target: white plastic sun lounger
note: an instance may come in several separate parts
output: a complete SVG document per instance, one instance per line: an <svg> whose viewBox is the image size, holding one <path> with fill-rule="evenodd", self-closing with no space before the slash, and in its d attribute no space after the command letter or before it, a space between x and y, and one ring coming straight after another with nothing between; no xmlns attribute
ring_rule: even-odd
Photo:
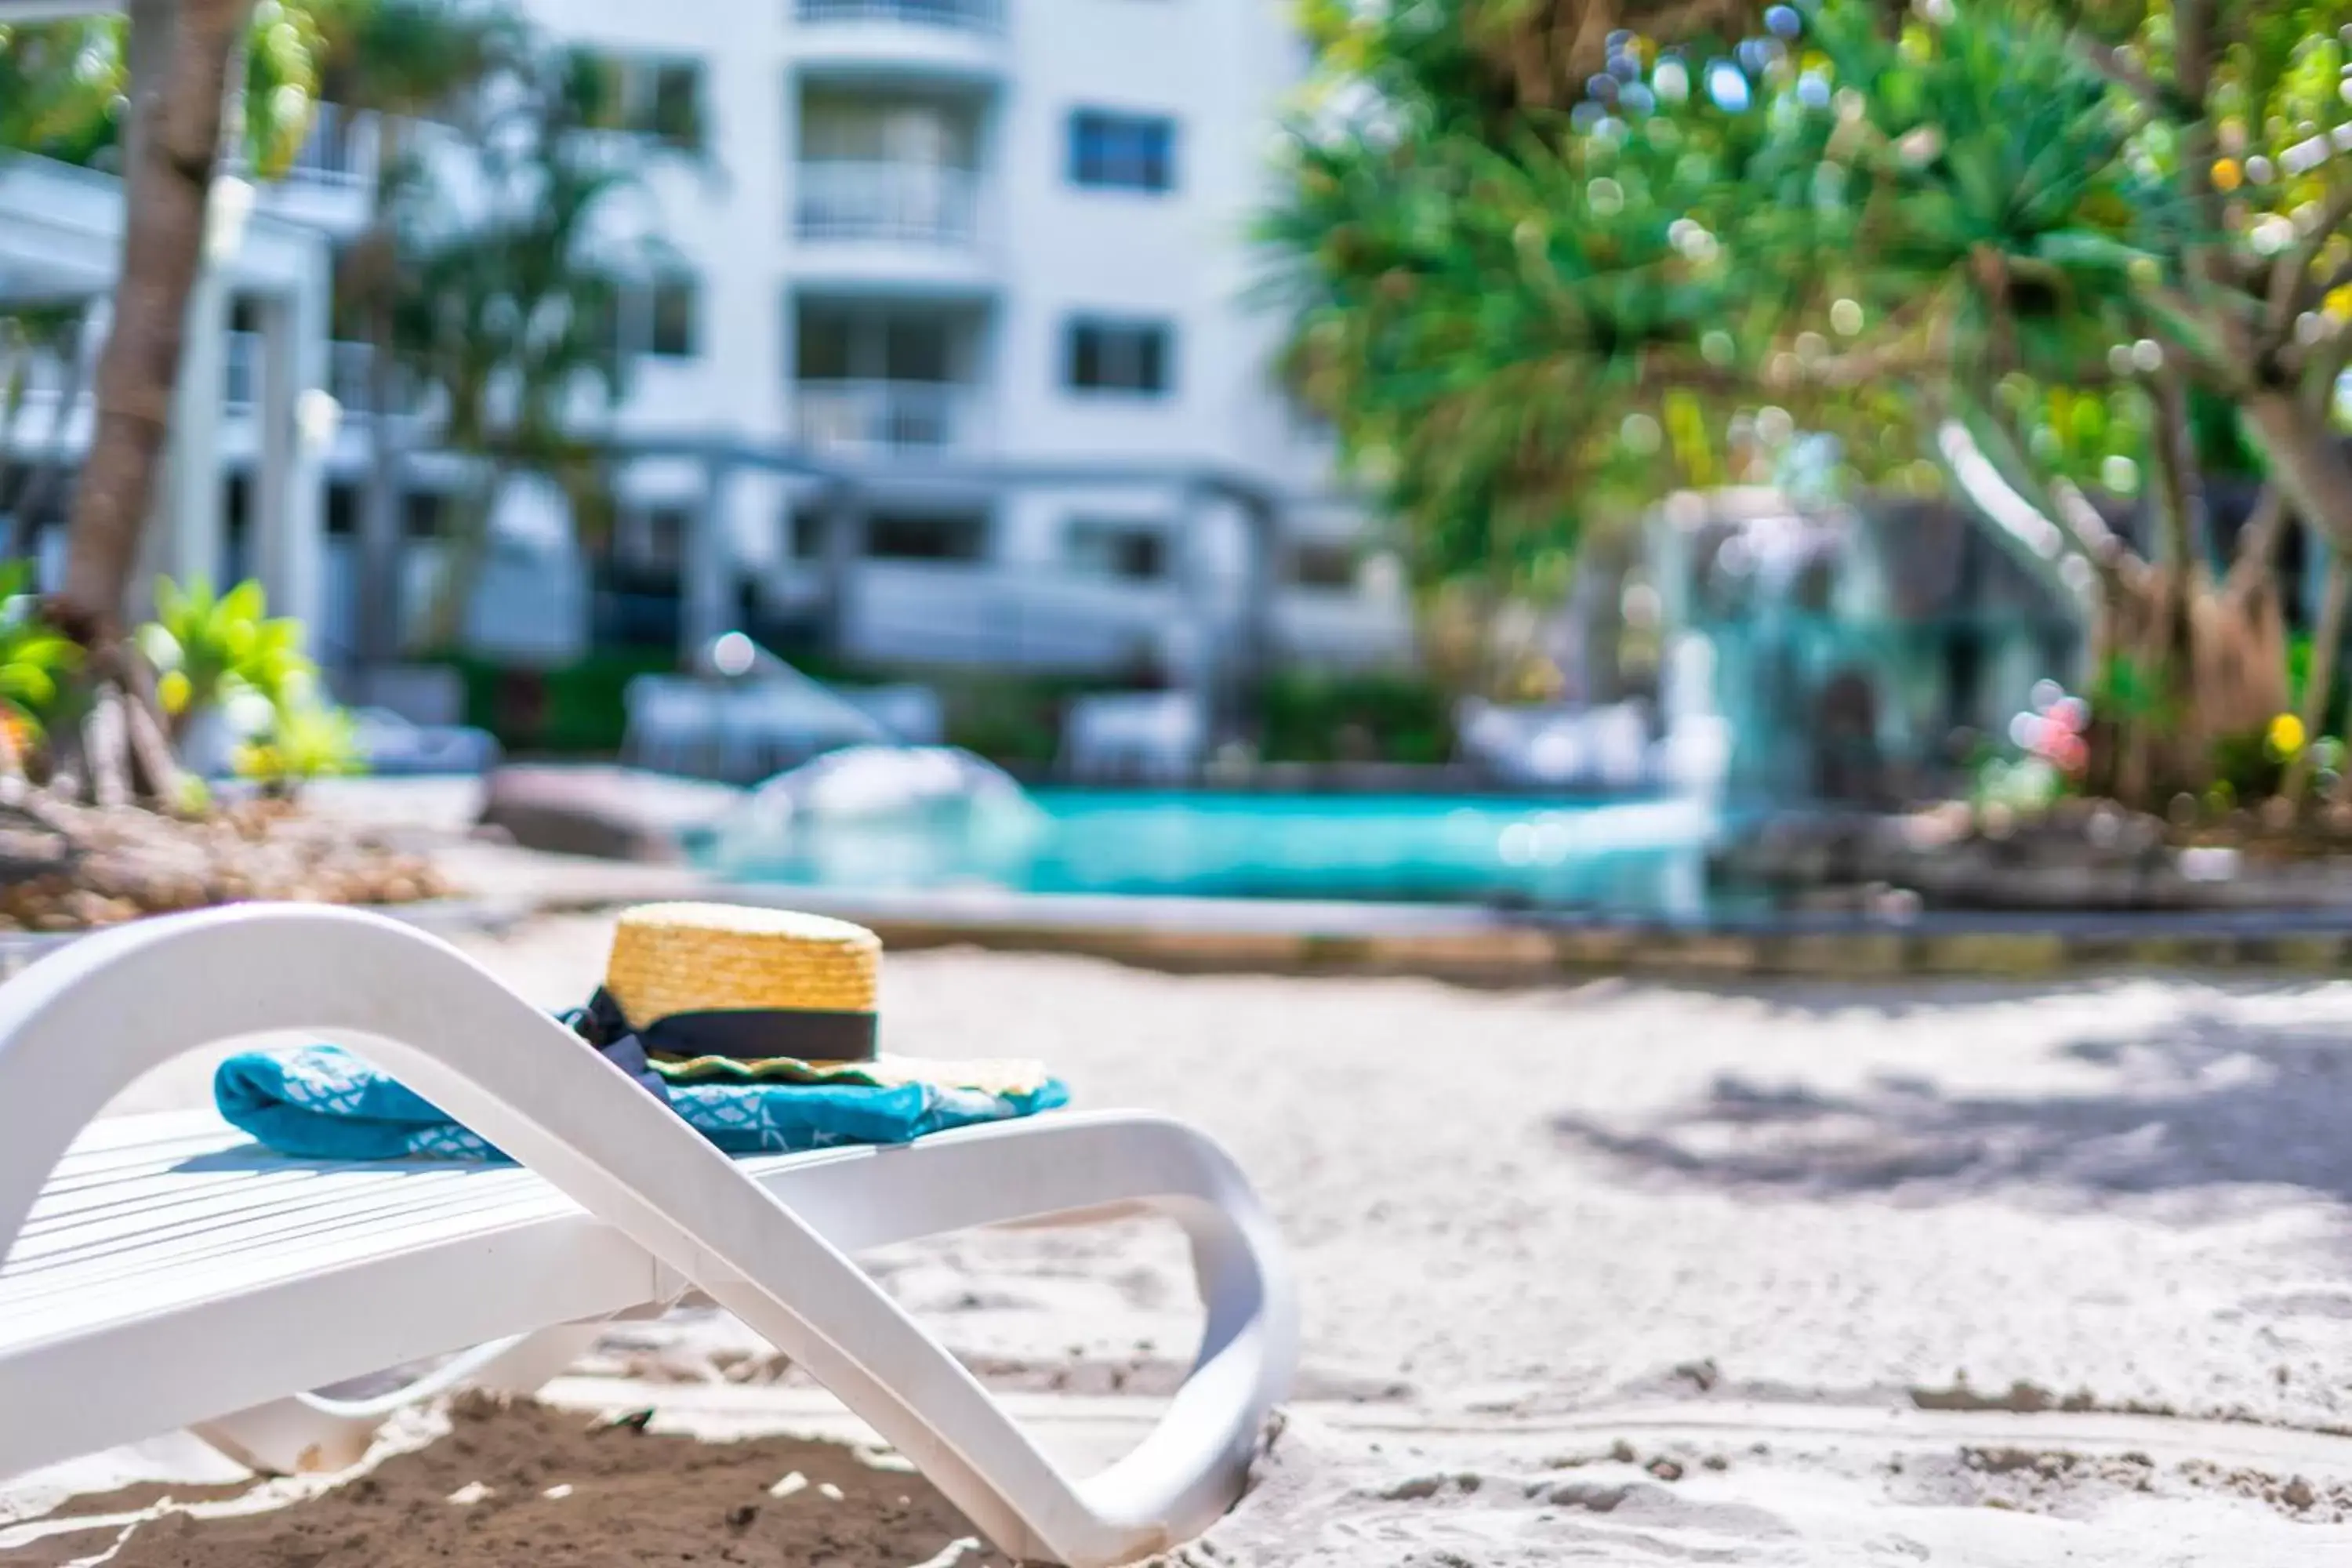
<svg viewBox="0 0 2352 1568"><path fill-rule="evenodd" d="M307 907L249 906L138 923L78 942L0 988L0 1477L184 1426L268 1466L340 1461L396 1401L351 1405L300 1394L473 1346L409 1398L463 1379L519 1390L551 1378L604 1320L651 1310L698 1289L754 1328L896 1446L1008 1554L1093 1568L1146 1556L1197 1533L1230 1506L1296 1358L1296 1306L1269 1221L1231 1159L1198 1131L1154 1115L1065 1113L940 1135L907 1146L729 1159L553 1021L446 944L381 916ZM1065 1475L956 1361L849 1260L849 1252L957 1228L1139 1204L1169 1215L1189 1232L1207 1321L1194 1369L1150 1436L1124 1460L1084 1481ZM268 1155L208 1115L90 1120L143 1070L205 1044L278 1030L340 1044L371 1059L516 1157L517 1166L320 1163Z"/></svg>

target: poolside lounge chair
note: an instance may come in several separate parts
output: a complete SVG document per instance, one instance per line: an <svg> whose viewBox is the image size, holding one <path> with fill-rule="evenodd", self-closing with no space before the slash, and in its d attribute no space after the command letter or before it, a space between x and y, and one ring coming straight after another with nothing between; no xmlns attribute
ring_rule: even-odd
<svg viewBox="0 0 2352 1568"><path fill-rule="evenodd" d="M647 1312L697 1290L748 1322L880 1432L1009 1554L1091 1568L1149 1555L1201 1531L1231 1504L1296 1355L1295 1304L1269 1222L1230 1158L1197 1131L1155 1115L1063 1113L942 1134L908 1145L730 1159L557 1024L446 944L394 921L357 911L261 904L141 922L79 942L0 987L0 1477L183 1426L268 1465L336 1463L387 1409L298 1394L475 1345L414 1396L465 1377L511 1389L550 1378L600 1321ZM1126 1459L1086 1481L1066 1478L961 1365L848 1259L848 1252L962 1227L1132 1205L1164 1212L1189 1231L1207 1319L1196 1366L1150 1436ZM516 1158L518 1165L319 1163L266 1154L207 1115L90 1120L139 1074L192 1047L278 1030L333 1042L373 1060Z"/></svg>

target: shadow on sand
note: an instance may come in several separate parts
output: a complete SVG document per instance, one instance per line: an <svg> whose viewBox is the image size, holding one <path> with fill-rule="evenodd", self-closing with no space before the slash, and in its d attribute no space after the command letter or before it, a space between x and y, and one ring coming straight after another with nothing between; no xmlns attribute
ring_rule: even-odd
<svg viewBox="0 0 2352 1568"><path fill-rule="evenodd" d="M2104 1078L2080 1092L1957 1093L1926 1081L1883 1076L1857 1094L1769 1087L1727 1075L1699 1101L1633 1127L1572 1113L1554 1118L1553 1128L1566 1145L1608 1156L1635 1176L1728 1190L1782 1190L1793 1195L1895 1194L1923 1203L2010 1190L2061 1202L2121 1194L2221 1194L2221 1189L2288 1185L2335 1199L2352 1199L2352 1027L2268 1026L2194 1008L2142 1035L2078 1040L2055 1048Z"/></svg>

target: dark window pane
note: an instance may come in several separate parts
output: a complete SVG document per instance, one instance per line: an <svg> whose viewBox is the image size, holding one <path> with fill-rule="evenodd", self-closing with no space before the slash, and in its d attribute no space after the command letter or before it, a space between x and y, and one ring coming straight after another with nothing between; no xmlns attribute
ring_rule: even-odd
<svg viewBox="0 0 2352 1568"><path fill-rule="evenodd" d="M566 94L585 125L593 129L617 129L621 111L617 78L617 63L585 49L571 49L566 67Z"/></svg>
<svg viewBox="0 0 2352 1568"><path fill-rule="evenodd" d="M1076 388L1147 393L1165 392L1171 383L1170 330L1159 323L1122 323L1080 321L1070 326L1070 355L1066 383Z"/></svg>
<svg viewBox="0 0 2352 1568"><path fill-rule="evenodd" d="M852 360L852 321L845 315L823 311L804 311L800 315L795 360L798 377L808 380L837 380L849 378L855 374Z"/></svg>
<svg viewBox="0 0 2352 1568"><path fill-rule="evenodd" d="M437 492L411 490L404 497L403 526L404 537L411 539L430 539L439 537L445 531L447 509L446 498Z"/></svg>
<svg viewBox="0 0 2352 1568"><path fill-rule="evenodd" d="M1308 542L1295 545L1291 553L1290 577L1297 585L1312 588L1341 590L1353 588L1356 579L1356 555L1352 547L1343 544Z"/></svg>
<svg viewBox="0 0 2352 1568"><path fill-rule="evenodd" d="M1069 523L1066 538L1066 553L1071 569L1084 574L1137 582L1160 580L1167 570L1165 536L1159 527L1147 523L1077 519Z"/></svg>
<svg viewBox="0 0 2352 1568"><path fill-rule="evenodd" d="M628 338L625 329L625 290L616 285L608 285L593 279L583 279L571 309L586 316L582 331L585 350L595 362L609 366L617 364Z"/></svg>
<svg viewBox="0 0 2352 1568"><path fill-rule="evenodd" d="M1074 323L1069 331L1066 378L1069 384L1078 387L1099 387L1102 384L1100 330L1088 323Z"/></svg>
<svg viewBox="0 0 2352 1568"><path fill-rule="evenodd" d="M884 323L884 376L888 380L942 384L951 380L947 324L942 319L919 317L892 317Z"/></svg>
<svg viewBox="0 0 2352 1568"><path fill-rule="evenodd" d="M626 552L632 563L653 572L675 574L683 560L685 538L692 525L691 513L679 507L660 507L648 510L637 521L637 526L625 536L628 545Z"/></svg>
<svg viewBox="0 0 2352 1568"><path fill-rule="evenodd" d="M1173 123L1165 118L1116 114L1098 110L1076 110L1069 123L1069 179L1082 186L1157 192L1173 188Z"/></svg>
<svg viewBox="0 0 2352 1568"><path fill-rule="evenodd" d="M902 513L873 515L867 525L866 554L878 559L947 561L977 561L985 552L986 518L969 514L924 514Z"/></svg>
<svg viewBox="0 0 2352 1568"><path fill-rule="evenodd" d="M789 517L789 542L792 558L798 561L814 561L823 557L828 528L828 519L823 511L808 509L795 509Z"/></svg>
<svg viewBox="0 0 2352 1568"><path fill-rule="evenodd" d="M698 66L690 62L667 63L655 68L652 85L649 122L644 127L667 142L682 147L698 147L701 142L700 110L700 73Z"/></svg>
<svg viewBox="0 0 2352 1568"><path fill-rule="evenodd" d="M697 351L697 322L698 286L692 279L673 278L656 280L651 294L650 352L658 357L690 358Z"/></svg>
<svg viewBox="0 0 2352 1568"><path fill-rule="evenodd" d="M341 483L331 483L327 486L325 528L330 536L346 536L356 532L360 499L356 486Z"/></svg>
<svg viewBox="0 0 2352 1568"><path fill-rule="evenodd" d="M1165 574L1165 542L1160 532L1129 532L1122 539L1118 562L1118 574L1132 580L1144 581L1157 580Z"/></svg>

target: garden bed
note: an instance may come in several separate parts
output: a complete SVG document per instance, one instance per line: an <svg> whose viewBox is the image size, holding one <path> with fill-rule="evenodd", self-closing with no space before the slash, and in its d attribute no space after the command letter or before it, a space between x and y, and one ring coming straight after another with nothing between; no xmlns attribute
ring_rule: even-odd
<svg viewBox="0 0 2352 1568"><path fill-rule="evenodd" d="M110 925L150 915L256 900L397 907L448 898L453 890L431 860L341 822L312 816L287 802L264 800L229 805L200 817L177 817L133 807L93 808L33 791L0 806L0 931L66 931Z"/></svg>

